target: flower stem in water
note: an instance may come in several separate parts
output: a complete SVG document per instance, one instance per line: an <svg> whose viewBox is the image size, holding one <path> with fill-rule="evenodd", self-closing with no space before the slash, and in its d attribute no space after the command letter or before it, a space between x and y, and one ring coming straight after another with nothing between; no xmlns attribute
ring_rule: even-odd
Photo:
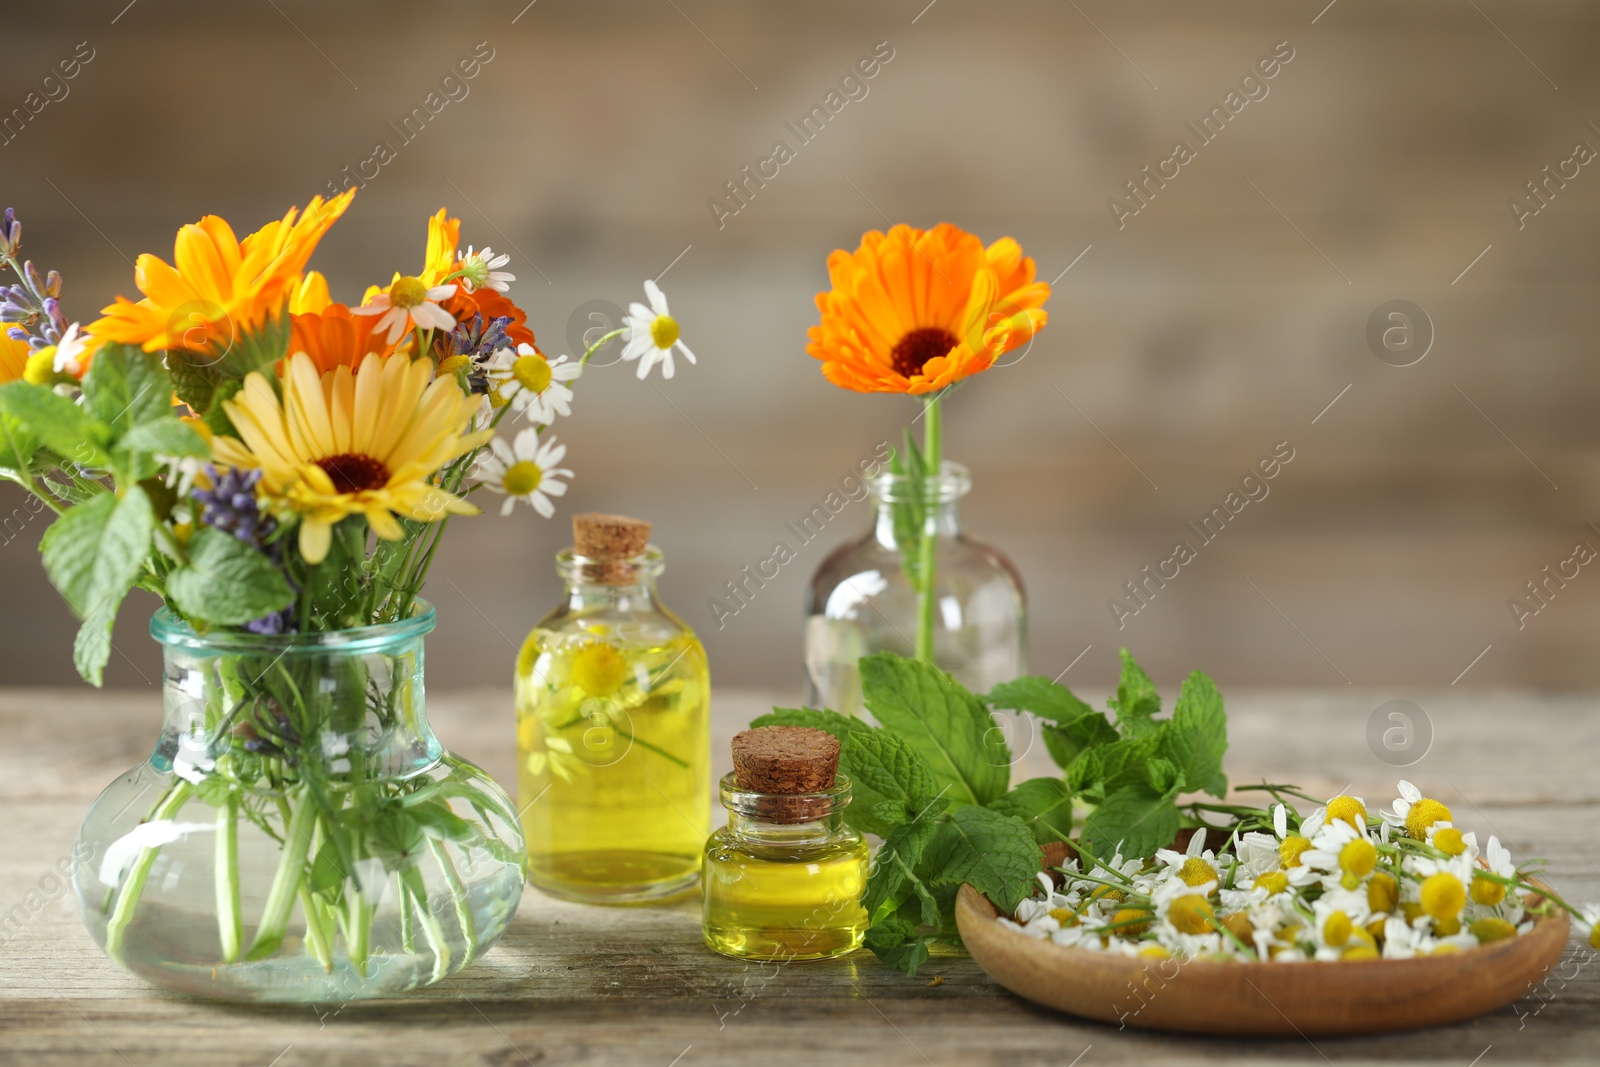
<svg viewBox="0 0 1600 1067"><path fill-rule="evenodd" d="M124 963L121 953L124 937L144 888L154 862L160 851L160 847L144 847L139 853L117 896L113 911L107 925L106 940L106 951L111 958L120 964ZM173 784L164 798L152 812L151 821L168 819L180 809L193 793L193 785L184 779Z"/></svg>
<svg viewBox="0 0 1600 1067"><path fill-rule="evenodd" d="M230 790L224 802L217 808L214 870L218 924L222 962L233 963L238 961L242 945L242 925L238 868L238 839L237 835L238 795Z"/></svg>
<svg viewBox="0 0 1600 1067"><path fill-rule="evenodd" d="M294 808L285 836L281 859L264 907L262 919L247 955L247 959L256 960L271 956L281 945L305 873L304 868L317 815L316 806L309 794L301 797Z"/></svg>

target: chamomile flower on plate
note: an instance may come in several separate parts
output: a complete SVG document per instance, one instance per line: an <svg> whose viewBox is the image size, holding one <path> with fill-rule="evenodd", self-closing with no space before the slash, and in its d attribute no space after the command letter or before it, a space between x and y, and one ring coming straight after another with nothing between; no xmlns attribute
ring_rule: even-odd
<svg viewBox="0 0 1600 1067"><path fill-rule="evenodd" d="M573 471L558 466L566 453L566 446L558 444L554 437L541 442L537 429L530 427L519 432L511 445L498 436L491 442L489 454L480 457L477 466L477 479L491 490L507 497L501 511L502 516L510 514L518 500L526 501L542 517L549 518L554 515L554 504L550 498L564 496Z"/></svg>
<svg viewBox="0 0 1600 1067"><path fill-rule="evenodd" d="M676 349L692 364L697 362L695 356L680 339L679 323L671 316L665 295L653 280L647 280L644 285L649 305L633 302L624 320L624 348L620 357L625 361L640 360L637 376L641 380L647 377L651 369L659 363L662 367L662 378L671 380L675 371L673 353Z"/></svg>
<svg viewBox="0 0 1600 1067"><path fill-rule="evenodd" d="M533 423L548 426L558 415L570 416L573 391L566 383L576 380L583 373L581 364L571 361L564 355L550 361L533 345L522 343L515 350L501 349L494 354L485 366L492 397L498 397L501 404L509 403L513 410Z"/></svg>

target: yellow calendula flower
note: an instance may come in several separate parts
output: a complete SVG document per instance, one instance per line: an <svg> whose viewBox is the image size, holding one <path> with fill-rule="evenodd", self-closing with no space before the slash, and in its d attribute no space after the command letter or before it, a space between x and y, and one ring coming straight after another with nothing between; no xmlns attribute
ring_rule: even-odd
<svg viewBox="0 0 1600 1067"><path fill-rule="evenodd" d="M300 518L299 547L304 560L315 565L327 557L333 525L352 515L364 515L378 537L394 541L403 535L396 514L422 522L437 521L450 513L473 514L478 509L429 481L435 472L492 437L491 431L467 432L479 401L463 393L452 377L430 381L433 366L426 360L412 362L402 355L367 358L355 374L345 365L320 375L310 357L298 352L284 364L281 399L262 373L249 374L240 393L223 405L240 438L216 437L215 456L224 465L263 469L262 492L271 504Z"/></svg>

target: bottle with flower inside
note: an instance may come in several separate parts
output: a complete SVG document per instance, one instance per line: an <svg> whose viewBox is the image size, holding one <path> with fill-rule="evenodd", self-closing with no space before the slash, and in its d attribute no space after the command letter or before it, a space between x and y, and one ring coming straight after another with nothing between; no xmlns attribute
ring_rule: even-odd
<svg viewBox="0 0 1600 1067"><path fill-rule="evenodd" d="M652 524L618 515L584 514L573 517L575 546L556 557L566 588L565 600L531 630L518 658L516 676L520 798L532 883L552 895L593 903L632 903L669 898L695 886L700 873L701 849L709 829L710 777L709 673L704 649L695 634L657 598L655 583L665 564L661 551L648 543Z"/></svg>
<svg viewBox="0 0 1600 1067"><path fill-rule="evenodd" d="M1029 343L1048 318L1042 308L1051 287L1035 279L1035 262L1008 236L985 247L977 237L947 223L925 231L904 225L867 233L855 253L837 249L827 260L832 289L816 296L822 322L809 331L808 353L823 362L823 377L845 390L910 395L921 400L922 444L908 430L888 469L869 482L876 512L869 532L823 559L807 588L805 643L807 703L855 715L862 709L858 660L874 652L889 651L934 663L974 692L986 691L1025 672L1026 608L1021 576L1005 554L965 533L958 516L958 502L972 487L967 468L942 458L942 400L971 377L995 366L997 358Z"/></svg>

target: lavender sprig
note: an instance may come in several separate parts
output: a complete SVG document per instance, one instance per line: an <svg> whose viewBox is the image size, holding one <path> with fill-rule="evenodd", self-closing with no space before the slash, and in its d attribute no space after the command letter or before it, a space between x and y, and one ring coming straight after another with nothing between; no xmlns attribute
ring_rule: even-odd
<svg viewBox="0 0 1600 1067"><path fill-rule="evenodd" d="M26 341L34 351L59 343L68 326L60 310L59 297L63 281L58 272L51 270L42 276L31 261L19 263L16 257L21 245L21 224L12 208L7 208L0 220L0 261L10 266L20 278L20 284L0 287L0 323L7 323L7 336L14 341Z"/></svg>
<svg viewBox="0 0 1600 1067"><path fill-rule="evenodd" d="M243 470L232 468L220 472L214 465L208 465L206 471L213 485L210 489L194 488L190 496L202 509L200 517L204 524L227 533L262 552L277 565L282 565L282 552L279 542L271 539L278 527L277 519L263 512L255 495L255 488L263 475L260 469ZM293 611L290 607L244 623L244 628L249 632L265 635L281 634L293 630Z"/></svg>

